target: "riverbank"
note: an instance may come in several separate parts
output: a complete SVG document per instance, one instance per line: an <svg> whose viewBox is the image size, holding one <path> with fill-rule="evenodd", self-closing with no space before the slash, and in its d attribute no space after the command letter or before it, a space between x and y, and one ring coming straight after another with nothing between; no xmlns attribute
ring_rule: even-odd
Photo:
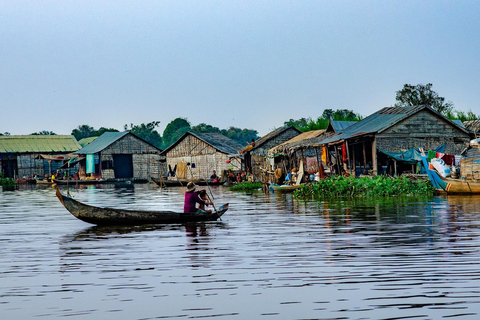
<svg viewBox="0 0 480 320"><path fill-rule="evenodd" d="M306 185L295 191L294 196L300 199L308 199L340 196L355 197L384 196L384 197L404 195L419 195L434 194L434 189L430 181L423 179L412 179L404 176L396 177L379 176L373 177L350 177L337 176L325 179Z"/></svg>

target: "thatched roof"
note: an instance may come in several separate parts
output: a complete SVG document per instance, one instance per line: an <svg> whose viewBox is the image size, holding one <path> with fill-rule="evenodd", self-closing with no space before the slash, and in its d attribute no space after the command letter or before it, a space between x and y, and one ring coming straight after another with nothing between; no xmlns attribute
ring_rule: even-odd
<svg viewBox="0 0 480 320"><path fill-rule="evenodd" d="M260 147L269 141L276 138L276 137L280 135L286 131L292 129L296 131L300 134L301 132L300 130L293 126L288 127L284 126L276 129L272 131L266 135L255 141L255 146L253 149L259 148Z"/></svg>
<svg viewBox="0 0 480 320"><path fill-rule="evenodd" d="M473 131L478 135L480 134L480 120L471 120L469 121L464 121L463 124L465 127L466 128Z"/></svg>
<svg viewBox="0 0 480 320"><path fill-rule="evenodd" d="M274 153L285 153L289 151L312 145L313 142L317 142L324 138L326 130L322 129L323 130L314 130L302 133L299 135L283 143L268 150L269 152Z"/></svg>

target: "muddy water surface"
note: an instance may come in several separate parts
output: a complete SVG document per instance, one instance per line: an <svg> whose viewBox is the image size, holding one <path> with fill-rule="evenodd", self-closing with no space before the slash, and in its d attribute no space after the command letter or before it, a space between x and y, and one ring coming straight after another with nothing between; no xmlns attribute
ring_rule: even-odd
<svg viewBox="0 0 480 320"><path fill-rule="evenodd" d="M63 208L50 187L26 187L19 190L0 193L0 313L2 319L196 319L200 318L235 319L480 319L480 197L439 197L361 201L330 200L305 202L293 200L291 196L259 193L235 193L221 187L212 189L216 205L229 202L230 208L221 221L201 224L130 227L96 227L75 219ZM159 189L149 184L129 186L102 186L70 190L72 196L78 200L94 205L126 208L182 210L184 188Z"/></svg>

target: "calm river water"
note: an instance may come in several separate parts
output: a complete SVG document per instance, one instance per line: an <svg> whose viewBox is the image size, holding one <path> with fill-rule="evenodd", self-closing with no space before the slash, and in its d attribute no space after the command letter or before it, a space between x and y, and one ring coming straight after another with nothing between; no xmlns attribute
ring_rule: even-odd
<svg viewBox="0 0 480 320"><path fill-rule="evenodd" d="M201 224L106 228L93 226L76 219L61 206L51 187L25 187L15 191L0 192L0 314L2 319L213 319L480 319L480 196L432 197L421 199L380 199L370 202L337 200L304 202L292 199L290 195L230 192L227 188L220 187L212 189L216 205L229 202L230 208L221 221ZM140 184L128 187L110 185L70 190L71 195L78 200L94 205L130 208L182 210L184 188L159 189L150 184Z"/></svg>

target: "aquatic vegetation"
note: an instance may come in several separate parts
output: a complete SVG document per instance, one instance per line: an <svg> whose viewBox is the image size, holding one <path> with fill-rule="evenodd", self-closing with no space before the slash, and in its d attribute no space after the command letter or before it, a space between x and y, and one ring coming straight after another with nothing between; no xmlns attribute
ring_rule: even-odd
<svg viewBox="0 0 480 320"><path fill-rule="evenodd" d="M375 177L349 177L337 176L325 179L306 185L295 191L294 195L298 198L318 198L340 196L354 197L359 196L367 197L372 196L384 196L382 197L405 195L417 195L434 194L434 189L429 180L420 179L418 180L408 178L404 176L396 177L389 177L380 175Z"/></svg>
<svg viewBox="0 0 480 320"><path fill-rule="evenodd" d="M15 180L9 178L5 178L4 179L3 174L0 173L0 186L1 186L5 189L11 189L15 187Z"/></svg>
<svg viewBox="0 0 480 320"><path fill-rule="evenodd" d="M235 191L255 190L256 190L263 187L261 182L242 182L229 187L230 190Z"/></svg>

